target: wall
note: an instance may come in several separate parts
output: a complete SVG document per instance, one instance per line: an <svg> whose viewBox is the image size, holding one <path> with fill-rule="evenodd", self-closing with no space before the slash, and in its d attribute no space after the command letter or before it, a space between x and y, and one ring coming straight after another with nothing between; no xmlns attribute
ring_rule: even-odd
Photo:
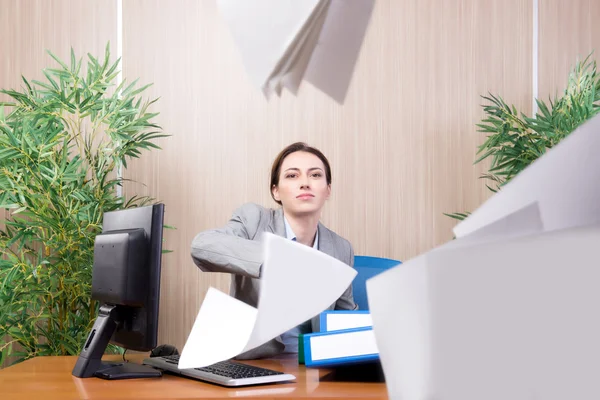
<svg viewBox="0 0 600 400"><path fill-rule="evenodd" d="M178 229L166 231L166 247L175 251L163 257L160 328L160 342L182 347L209 285L228 290L229 276L199 273L189 257L190 244L196 232L225 224L234 208L247 201L275 207L268 192L269 165L281 147L300 139L318 147L329 157L333 170L333 194L323 214L323 223L352 242L357 253L407 260L452 238L453 221L441 213L473 210L491 194L478 177L485 169L485 164L472 165L477 147L485 137L474 126L482 117L480 95L498 94L524 112L530 114L534 84L537 80L541 97L562 89L577 54L585 55L600 43L600 30L592 22L600 7L592 0L563 1L559 0L377 0L345 104L341 106L305 82L296 98L287 94L267 101L249 81L234 43L212 0L142 0L81 2L74 0L49 1L4 1L0 7L0 31L7 40L1 41L0 87L16 87L21 74L38 77L40 69L52 63L42 50L49 48L64 58L72 45L76 51L101 55L106 41L117 42L117 5L122 7L123 78L155 83L149 94L161 98L154 109L162 113L157 119L171 137L160 141L163 150L146 154L131 164L124 176L144 183L126 186L126 194L149 194L166 203L166 223ZM538 70L532 71L534 18L538 19Z"/></svg>
<svg viewBox="0 0 600 400"><path fill-rule="evenodd" d="M577 60L582 60L594 51L593 58L598 60L598 50L600 46L600 26L597 22L600 15L600 2L593 0L579 0L574 2L557 0L542 0L539 5L539 90L538 98L542 99L548 104L550 98L554 99L556 95L561 95L567 84L568 75Z"/></svg>

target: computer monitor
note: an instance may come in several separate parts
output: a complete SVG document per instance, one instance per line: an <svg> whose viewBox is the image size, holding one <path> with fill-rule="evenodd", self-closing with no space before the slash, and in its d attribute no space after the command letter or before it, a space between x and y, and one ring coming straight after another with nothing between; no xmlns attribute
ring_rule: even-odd
<svg viewBox="0 0 600 400"><path fill-rule="evenodd" d="M160 281L164 204L154 205L104 213L102 233L96 236L94 247L94 259L92 275L92 299L97 300L100 305L98 316L75 365L71 375L83 378L96 376L108 379L134 378L160 376L161 372L153 368L133 363L103 363L101 359L109 342L135 351L149 351L156 347L157 340Z"/></svg>

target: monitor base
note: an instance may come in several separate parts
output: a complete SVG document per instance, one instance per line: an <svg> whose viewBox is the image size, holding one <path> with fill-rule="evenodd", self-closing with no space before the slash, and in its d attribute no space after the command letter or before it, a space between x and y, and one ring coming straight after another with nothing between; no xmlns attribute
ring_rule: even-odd
<svg viewBox="0 0 600 400"><path fill-rule="evenodd" d="M123 379L149 378L162 377L162 372L149 366L133 363L106 363L102 362L94 376L104 379L112 380Z"/></svg>

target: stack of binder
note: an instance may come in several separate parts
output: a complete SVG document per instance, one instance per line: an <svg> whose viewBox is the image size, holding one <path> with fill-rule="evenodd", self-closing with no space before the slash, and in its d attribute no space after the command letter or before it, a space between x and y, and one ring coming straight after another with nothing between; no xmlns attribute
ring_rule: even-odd
<svg viewBox="0 0 600 400"><path fill-rule="evenodd" d="M320 331L302 335L299 339L299 363L303 363L308 367L333 367L377 361L379 360L379 355L372 326L371 314L367 311L327 311L320 314Z"/></svg>

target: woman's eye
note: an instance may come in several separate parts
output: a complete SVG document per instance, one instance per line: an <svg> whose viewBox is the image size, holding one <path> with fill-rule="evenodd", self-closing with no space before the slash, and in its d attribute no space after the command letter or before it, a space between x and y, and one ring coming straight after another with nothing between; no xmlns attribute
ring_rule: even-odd
<svg viewBox="0 0 600 400"><path fill-rule="evenodd" d="M296 176L296 174L290 174L286 175L286 178L295 178Z"/></svg>
<svg viewBox="0 0 600 400"><path fill-rule="evenodd" d="M320 173L315 173L311 176L318 178L322 177L322 174Z"/></svg>

